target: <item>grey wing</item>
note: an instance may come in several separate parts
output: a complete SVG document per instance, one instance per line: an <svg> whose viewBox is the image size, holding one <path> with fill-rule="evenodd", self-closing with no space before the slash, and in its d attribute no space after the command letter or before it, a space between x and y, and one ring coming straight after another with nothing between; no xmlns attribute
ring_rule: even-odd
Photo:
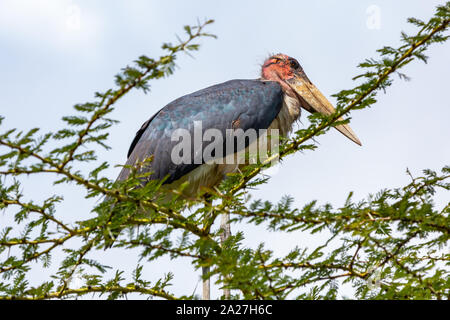
<svg viewBox="0 0 450 320"><path fill-rule="evenodd" d="M194 163L195 154L203 153L204 143L195 149L194 139L194 122L201 123L202 134L208 129L218 129L226 139L226 130L234 128L236 124L243 130L253 129L257 130L268 128L280 111L282 104L282 90L278 83L272 81L250 80L232 80L221 84L215 85L182 97L168 104L143 125L136 135L129 150L127 165L131 166L152 156L153 160L150 165L141 169L142 172L152 171L150 179L166 179L163 183L170 183L177 180L205 162ZM173 163L171 155L173 149L180 141L172 138L176 129L183 129L191 135L190 163ZM122 180L126 179L130 169L124 168L117 179ZM239 146L234 145L232 152L239 151Z"/></svg>

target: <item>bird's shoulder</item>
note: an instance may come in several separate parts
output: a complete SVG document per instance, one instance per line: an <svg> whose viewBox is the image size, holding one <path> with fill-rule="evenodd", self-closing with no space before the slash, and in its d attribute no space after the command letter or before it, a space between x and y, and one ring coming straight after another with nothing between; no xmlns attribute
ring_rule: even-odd
<svg viewBox="0 0 450 320"><path fill-rule="evenodd" d="M192 129L194 121L202 121L204 128L219 126L221 130L226 123L230 123L239 115L246 115L256 121L267 119L262 125L272 120L278 114L282 99L282 93L281 86L275 81L237 79L214 85L183 96L173 101L161 109L142 125L131 144L127 156L129 157L141 138L148 139L159 139L164 135L170 134L173 130L179 128ZM245 127L252 127L252 123Z"/></svg>

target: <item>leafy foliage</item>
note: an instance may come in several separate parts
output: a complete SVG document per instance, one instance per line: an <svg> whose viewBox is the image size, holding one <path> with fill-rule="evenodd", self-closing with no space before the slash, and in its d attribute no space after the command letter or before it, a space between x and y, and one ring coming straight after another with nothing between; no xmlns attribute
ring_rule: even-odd
<svg viewBox="0 0 450 320"><path fill-rule="evenodd" d="M359 83L356 87L337 93L337 112L330 116L310 115L311 125L297 132L281 146L280 153L272 155L266 162L248 166L244 171L232 175L216 190L209 190L207 195L186 199L179 190L161 190L162 181L154 181L139 189L141 176L136 168L131 168L131 176L124 182L115 182L101 174L110 165L106 162L99 163L95 153L98 146L107 149L108 129L117 122L111 117L116 102L133 89L150 91L150 82L173 74L177 54L182 52L189 53L198 49L197 38L213 36L203 31L212 21L184 28L187 38L174 45L166 43L162 47L168 54L157 59L141 56L130 66L125 67L115 78L116 88L95 94L95 101L75 105L76 114L64 117L65 129L38 135L38 128L23 133L13 129L0 133L0 173L3 177L0 186L0 208L14 213L14 223L0 230L0 299L41 299L77 297L97 292L111 300L133 293L166 299L197 298L191 294L176 296L168 291L174 276L169 272L154 283L142 278L142 265L138 264L128 281L123 270L116 270L113 279L105 279L105 274L111 267L96 260L95 252L112 246L125 249L138 248L140 263L168 256L172 259L188 258L195 268L209 267L210 272L204 277L219 276L217 282L221 287L231 289L234 298L259 299L335 299L343 282L354 286L356 298L387 299L442 299L450 297L449 254L443 249L449 244L449 203L442 210L435 207L433 196L437 189L449 190L450 167L443 168L441 173L425 170L422 177L411 177L411 183L403 188L382 191L358 203L350 194L343 208L334 208L328 204L309 203L302 208L293 208L293 199L285 196L276 204L261 200L249 200L246 190L269 181L261 172L275 158L282 158L299 151L316 149L313 138L342 122L336 120L354 110L367 108L375 103L377 92L387 89L393 80L393 73L407 79L399 70L414 60L428 61L425 52L429 44L444 42L450 21L450 3L437 8L435 15L427 22L412 18L408 21L420 29L414 36L402 34L402 44L399 48L385 47L379 50L380 59L367 59L358 66L365 71L354 78ZM54 175L54 184L67 183L77 185L86 191L86 198L103 196L107 198L93 208L96 218L71 225L58 215L57 208L64 198L54 195L39 203L24 200L22 176L48 174ZM279 233L307 232L311 234L326 232L330 235L326 242L314 248L294 247L288 255L279 257L262 243L255 249L242 246L243 234L237 233L221 243L222 230L212 230L213 223L224 213L230 214L232 223L244 222L260 226ZM65 258L58 262L59 270L45 282L37 286L28 284L31 265L37 262L45 269L52 261L52 253L61 247ZM167 191L174 195L172 202L158 201ZM78 274L84 282L80 288L73 287L73 279ZM77 166L90 164L90 172L84 175ZM73 239L80 245L75 250L66 245Z"/></svg>

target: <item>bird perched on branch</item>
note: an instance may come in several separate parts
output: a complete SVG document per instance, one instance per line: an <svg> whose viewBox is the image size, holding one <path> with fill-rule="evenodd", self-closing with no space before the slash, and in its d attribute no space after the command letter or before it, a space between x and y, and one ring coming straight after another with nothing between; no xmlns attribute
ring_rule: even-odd
<svg viewBox="0 0 450 320"><path fill-rule="evenodd" d="M165 179L164 184L174 186L187 181L188 185L184 191L188 196L196 195L203 187L208 188L215 186L223 180L227 173L234 172L239 168L239 164L222 161L209 162L203 157L208 145L201 141L209 130L222 135L222 139L215 138L215 147L221 147L223 152L212 153L216 160L240 152L253 142L248 138L243 145L233 142L231 148L226 148L232 138L228 132L239 129L241 133L254 130L258 140L261 129L277 129L282 136L287 136L292 129L292 125L300 116L302 108L312 113L317 112L327 115L332 114L335 110L332 105L308 78L297 60L283 54L277 54L268 58L263 64L260 79L252 80L233 80L218 84L184 96L168 104L144 123L137 133L128 151L128 159L126 165L131 166L149 157L153 157L151 164L141 168L139 172L152 172L148 179ZM174 161L174 150L180 142L176 139L180 131L188 135L182 157L185 161ZM347 124L334 127L348 138L360 146L361 142ZM129 169L124 167L119 176L119 180L125 180L129 174ZM200 129L195 127L200 125ZM196 133L197 128L200 132Z"/></svg>
<svg viewBox="0 0 450 320"><path fill-rule="evenodd" d="M168 189L177 189L182 184L183 188L182 192L187 196L197 196L202 189L208 189L220 183L228 174L237 170L246 163L239 154L246 153L253 146L267 145L270 136L270 147L273 140L273 131L286 137L292 129L293 124L300 116L302 108L312 113L317 112L327 115L332 114L335 110L331 104L311 82L296 59L283 54L270 56L263 64L260 79L252 80L231 80L187 95L177 99L160 110L142 125L129 148L126 166L122 170L118 179L123 181L129 176L130 166L138 167L138 173L149 173L146 179L155 180L163 180ZM224 212L221 223L221 240L222 244L231 235L229 215ZM347 124L342 124L334 127L354 142L361 145L359 140ZM209 279L203 279L203 299L210 299L210 288ZM141 166L139 162L152 157L150 164ZM202 267L202 272L205 277L209 272L209 267ZM224 289L225 299L230 297L230 289ZM212 142L206 144L204 140Z"/></svg>

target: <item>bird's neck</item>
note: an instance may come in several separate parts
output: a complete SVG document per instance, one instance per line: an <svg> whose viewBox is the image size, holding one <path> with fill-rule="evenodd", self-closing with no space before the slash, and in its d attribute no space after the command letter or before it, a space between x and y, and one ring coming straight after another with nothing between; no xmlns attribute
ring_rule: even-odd
<svg viewBox="0 0 450 320"><path fill-rule="evenodd" d="M297 97L293 97L287 94L284 94L283 99L282 106L279 113L276 118L272 123L270 127L279 130L282 136L287 137L292 130L294 122L300 117L301 108L300 107L300 102Z"/></svg>

